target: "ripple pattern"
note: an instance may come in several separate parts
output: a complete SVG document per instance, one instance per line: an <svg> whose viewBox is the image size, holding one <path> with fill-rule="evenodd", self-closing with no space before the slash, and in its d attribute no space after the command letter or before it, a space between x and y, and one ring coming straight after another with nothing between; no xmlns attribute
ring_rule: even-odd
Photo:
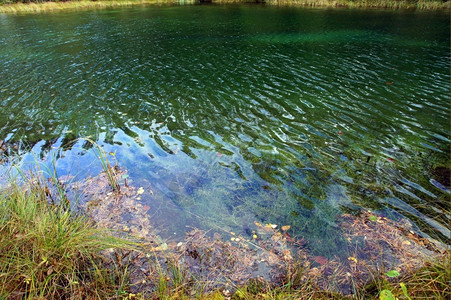
<svg viewBox="0 0 451 300"><path fill-rule="evenodd" d="M200 194L193 192L192 186L212 188L232 213L262 217L271 207L273 222L291 222L299 234L308 235L299 216L322 222L329 211L362 207L387 211L393 216L403 215L411 219L423 232L443 240L450 233L446 226L450 218L443 211L444 203L449 197L449 187L438 188L432 173L434 167L449 160L450 113L449 108L449 14L366 11L353 12L288 8L222 7L183 7L141 8L35 16L3 16L0 20L0 140L25 141L32 147L45 140L44 151L59 140L67 141L82 136L93 136L101 142L120 147L124 163L135 169L138 160L144 170L137 172L155 183L171 202L189 198L198 207L207 205ZM198 179L200 172L205 178L201 180L177 181L176 186L185 186L184 191L174 191L173 179L180 174ZM338 184L345 187L347 198L335 199L332 192ZM219 179L236 183L222 184L223 192L217 189ZM263 192L267 200L255 201ZM196 166L191 171L179 165ZM238 207L247 207L244 214ZM214 164L219 170L209 170Z"/></svg>

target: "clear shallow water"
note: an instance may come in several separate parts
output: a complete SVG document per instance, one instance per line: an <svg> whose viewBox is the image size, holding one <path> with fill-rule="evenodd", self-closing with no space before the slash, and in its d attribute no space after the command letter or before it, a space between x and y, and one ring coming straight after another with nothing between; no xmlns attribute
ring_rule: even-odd
<svg viewBox="0 0 451 300"><path fill-rule="evenodd" d="M294 235L305 237L313 253L329 256L340 252L345 247L335 218L338 214L363 208L375 210L396 219L406 217L413 221L417 230L441 240L449 239L449 217L442 208L449 207L449 191L434 171L437 166L449 164L450 111L449 106L449 13L283 8L256 6L188 6L135 8L25 16L0 16L0 139L16 145L22 153L32 149L35 156L47 162L56 154L59 174L73 173L83 177L101 170L86 142L57 149L75 138L90 136L116 155L119 165L127 169L134 185L152 189L153 195L146 193L142 200L150 205L149 217L156 223L161 237L182 236L187 226L216 227L249 235L254 221L291 225ZM29 153L23 159L24 164L36 159Z"/></svg>

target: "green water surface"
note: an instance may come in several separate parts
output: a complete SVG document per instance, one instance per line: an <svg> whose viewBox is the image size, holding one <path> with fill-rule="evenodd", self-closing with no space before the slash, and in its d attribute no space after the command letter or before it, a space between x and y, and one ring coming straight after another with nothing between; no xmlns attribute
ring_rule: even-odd
<svg viewBox="0 0 451 300"><path fill-rule="evenodd" d="M254 221L291 226L292 234L306 239L313 254L329 256L339 253L344 248L343 236L336 217L342 213L370 209L395 219L409 218L418 232L443 241L449 238L449 183L437 167L449 166L450 102L450 13L370 10L288 8L242 5L238 6L193 6L147 7L35 15L0 15L0 139L17 148L7 151L25 153L23 163L35 160L49 161L57 153L58 174L94 174L100 170L86 142L80 141L73 146L60 148L75 138L89 136L115 155L121 167L127 170L134 185L147 187L142 202L150 205L149 215L162 237L183 236L187 225L208 228L216 227L250 236Z"/></svg>

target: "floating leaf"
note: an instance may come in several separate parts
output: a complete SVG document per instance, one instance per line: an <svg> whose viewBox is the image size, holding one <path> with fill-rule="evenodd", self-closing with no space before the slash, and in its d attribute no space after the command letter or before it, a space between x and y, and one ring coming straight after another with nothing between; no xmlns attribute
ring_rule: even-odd
<svg viewBox="0 0 451 300"><path fill-rule="evenodd" d="M137 194L139 195L144 193L144 189L145 188L141 187L137 190Z"/></svg>
<svg viewBox="0 0 451 300"><path fill-rule="evenodd" d="M400 273L398 271L394 270L391 270L388 272L384 274L391 278L394 278L400 276Z"/></svg>
<svg viewBox="0 0 451 300"><path fill-rule="evenodd" d="M374 222L378 221L377 220L377 217L372 215L369 217L369 221L370 220Z"/></svg>
<svg viewBox="0 0 451 300"><path fill-rule="evenodd" d="M218 157L222 157L223 155L223 154L219 152L215 155Z"/></svg>
<svg viewBox="0 0 451 300"><path fill-rule="evenodd" d="M342 131L338 131L339 136L340 135L343 135L343 132Z"/></svg>
<svg viewBox="0 0 451 300"><path fill-rule="evenodd" d="M313 260L318 263L322 265L326 264L328 261L328 259L322 256L316 256L312 258L314 259Z"/></svg>
<svg viewBox="0 0 451 300"><path fill-rule="evenodd" d="M150 206L146 205L144 207L143 205L143 210L146 211L150 209Z"/></svg>
<svg viewBox="0 0 451 300"><path fill-rule="evenodd" d="M290 225L286 225L281 227L282 231L286 231L290 229L292 227Z"/></svg>
<svg viewBox="0 0 451 300"><path fill-rule="evenodd" d="M395 298L391 292L390 290L383 290L380 292L379 299L382 300L395 300Z"/></svg>
<svg viewBox="0 0 451 300"><path fill-rule="evenodd" d="M390 82L386 82L387 85L392 85L394 83Z"/></svg>
<svg viewBox="0 0 451 300"><path fill-rule="evenodd" d="M257 239L258 237L255 233L253 236L253 239Z"/></svg>

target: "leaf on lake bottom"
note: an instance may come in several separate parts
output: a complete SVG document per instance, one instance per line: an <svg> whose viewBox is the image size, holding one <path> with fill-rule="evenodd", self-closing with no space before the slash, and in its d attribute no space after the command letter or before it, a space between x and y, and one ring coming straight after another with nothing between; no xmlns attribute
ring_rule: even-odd
<svg viewBox="0 0 451 300"><path fill-rule="evenodd" d="M352 257L348 257L349 262L350 261L354 261L356 263L359 261L354 257L350 256Z"/></svg>
<svg viewBox="0 0 451 300"><path fill-rule="evenodd" d="M290 225L286 225L281 227L282 231L286 231L290 229L292 227Z"/></svg>
<svg viewBox="0 0 451 300"><path fill-rule="evenodd" d="M265 227L269 229L273 229L277 228L277 225L275 224L267 223L269 224L265 224Z"/></svg>
<svg viewBox="0 0 451 300"><path fill-rule="evenodd" d="M312 258L314 259L313 260L318 263L322 265L326 264L328 261L328 259L322 256L316 256Z"/></svg>

